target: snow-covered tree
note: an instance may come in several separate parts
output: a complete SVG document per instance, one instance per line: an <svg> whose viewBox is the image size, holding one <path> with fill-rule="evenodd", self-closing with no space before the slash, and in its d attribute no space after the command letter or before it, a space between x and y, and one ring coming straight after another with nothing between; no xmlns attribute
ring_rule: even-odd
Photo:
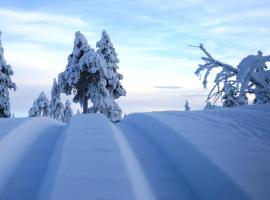
<svg viewBox="0 0 270 200"><path fill-rule="evenodd" d="M51 92L51 98L49 106L49 111L50 117L54 118L58 120L62 120L63 116L63 110L64 106L62 102L61 103L60 94L60 90L58 85L56 81L56 79L54 79L53 86Z"/></svg>
<svg viewBox="0 0 270 200"><path fill-rule="evenodd" d="M208 96L207 101L213 98L215 102L222 94L225 90L225 83L228 82L232 83L239 91L238 97L241 101L244 100L247 93L255 94L256 99L260 99L262 95L264 99L263 103L270 102L270 70L266 70L268 69L266 62L270 61L270 56L264 56L260 50L257 55L250 55L243 59L241 61L237 67L234 67L228 64L219 61L213 58L211 54L207 51L202 44L196 47L201 49L206 56L201 59L206 63L200 64L195 73L196 75L201 76L202 71L206 71L205 72L203 80L203 85L206 89L208 81L208 78L211 71L216 68L221 70L216 75L214 81L214 85L210 92Z"/></svg>
<svg viewBox="0 0 270 200"><path fill-rule="evenodd" d="M189 103L188 100L186 100L185 105L185 111L190 111Z"/></svg>
<svg viewBox="0 0 270 200"><path fill-rule="evenodd" d="M236 87L232 85L229 83L225 83L224 88L224 95L222 97L223 103L223 107L234 107L238 106L237 97L237 91Z"/></svg>
<svg viewBox="0 0 270 200"><path fill-rule="evenodd" d="M9 90L12 89L16 90L16 86L14 82L12 82L11 77L14 74L12 69L10 65L7 64L5 59L4 58L4 50L2 46L1 39L1 30L0 33L0 118L6 118L11 116L10 108L9 95Z"/></svg>
<svg viewBox="0 0 270 200"><path fill-rule="evenodd" d="M98 54L91 48L83 34L82 35L79 31L75 33L75 37L73 51L68 57L68 64L64 72L60 73L58 77L58 83L60 87L61 92L65 93L69 96L73 91L74 96L73 101L80 104L83 108L83 113L87 113L88 107L88 101L93 94L90 90L96 89L97 91L100 90L100 80L102 73L102 69L103 65L102 60Z"/></svg>
<svg viewBox="0 0 270 200"><path fill-rule="evenodd" d="M41 92L37 99L34 101L33 105L30 109L29 112L29 117L34 117L45 116L49 116L49 101L44 92Z"/></svg>
<svg viewBox="0 0 270 200"><path fill-rule="evenodd" d="M97 45L97 53L103 58L104 58L106 64L104 74L104 78L106 81L106 88L109 92L107 98L106 96L105 101L101 99L101 102L105 102L104 106L100 106L101 109L97 109L95 108L96 106L94 102L94 108L91 108L90 111L100 110L98 111L104 114L114 122L120 121L122 118L122 111L118 104L114 101L114 100L126 95L126 92L122 85L120 81L123 79L123 75L117 72L118 68L119 70L118 63L120 62L117 56L118 56L113 45L109 36L106 32L107 31L103 31L101 39L97 42L96 47Z"/></svg>
<svg viewBox="0 0 270 200"><path fill-rule="evenodd" d="M119 69L118 65L119 61L118 56L113 45L109 36L106 32L107 31L103 31L101 39L97 42L96 47L97 45L97 53L101 55L105 59L106 63L106 70L104 74L107 81L107 85L106 87L109 91L111 96L115 99L126 95L126 92L122 85L120 81L121 80L123 79L123 75L117 72L118 68Z"/></svg>
<svg viewBox="0 0 270 200"><path fill-rule="evenodd" d="M102 46L104 42L99 41L100 45L97 53L91 48L83 34L76 32L73 51L68 58L68 64L64 72L58 75L58 83L62 92L69 95L73 92L75 95L73 99L74 103L79 102L83 108L83 113L104 113L113 123L121 120L122 111L118 105L114 100L119 97L125 94L125 91L120 83L122 76L116 72L117 66L111 60L106 61L107 54L105 50L102 52ZM93 106L88 109L88 100L91 100Z"/></svg>
<svg viewBox="0 0 270 200"><path fill-rule="evenodd" d="M66 100L64 109L63 110L63 117L62 121L65 123L68 123L73 115L73 112L70 106L71 105L69 101L67 100Z"/></svg>

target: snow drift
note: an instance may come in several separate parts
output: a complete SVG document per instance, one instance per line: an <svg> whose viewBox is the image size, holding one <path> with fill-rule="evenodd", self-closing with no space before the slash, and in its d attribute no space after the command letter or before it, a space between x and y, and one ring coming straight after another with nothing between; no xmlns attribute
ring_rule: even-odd
<svg viewBox="0 0 270 200"><path fill-rule="evenodd" d="M121 123L113 124L101 114L90 115L76 115L68 125L46 118L14 119L0 119L0 199L10 200L25 199L30 200L37 199L41 200L66 199L148 199L203 199L207 200L226 199L251 199L266 200L270 199L269 187L270 183L270 105L257 105L238 108L183 112L174 111L145 113L139 113L128 115Z"/></svg>

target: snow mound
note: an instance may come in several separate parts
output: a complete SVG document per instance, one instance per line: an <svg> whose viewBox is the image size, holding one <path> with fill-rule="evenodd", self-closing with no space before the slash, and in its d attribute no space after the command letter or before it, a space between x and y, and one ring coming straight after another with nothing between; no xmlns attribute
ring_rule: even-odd
<svg viewBox="0 0 270 200"><path fill-rule="evenodd" d="M67 125L48 118L10 119L0 120L0 199L11 200L54 200L63 199L67 200L112 199L183 199L187 200L196 199L234 199L238 200L247 199L270 200L270 192L268 188L270 184L270 105L257 105L238 108L183 112L174 111L130 114L121 123L113 124L101 114L75 115Z"/></svg>

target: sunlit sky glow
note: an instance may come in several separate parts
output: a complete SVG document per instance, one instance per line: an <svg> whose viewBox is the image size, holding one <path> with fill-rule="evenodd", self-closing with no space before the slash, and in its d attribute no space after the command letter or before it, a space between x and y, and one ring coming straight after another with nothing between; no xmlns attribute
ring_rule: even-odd
<svg viewBox="0 0 270 200"><path fill-rule="evenodd" d="M96 0L86 1L81 0L75 1L66 0L54 1L50 0L42 1L0 0L0 29L3 33L2 42L5 52L5 57L8 63L12 65L15 74L13 78L19 89L15 92L11 92L11 107L16 116L26 116L28 111L37 95L44 90L49 97L53 78L65 69L67 62L67 57L72 51L75 31L80 30L86 36L91 47L95 47L95 43L101 38L101 30L105 29L110 35L120 59L120 71L124 76L123 84L128 92L126 97L121 98L119 102L125 113L160 110L183 110L185 99L189 100L192 109L201 109L205 104L205 94L208 92L203 90L201 83L194 74L196 67L200 62L201 53L198 49L188 46L202 43L216 58L235 66L241 59L249 54L256 54L257 50L261 50L266 54L270 54L270 42L269 38L270 28L270 2L266 0L261 0L257 2L253 0L232 0L215 2L211 0L136 0L132 1L118 0L104 1ZM63 100L67 98L62 95Z"/></svg>

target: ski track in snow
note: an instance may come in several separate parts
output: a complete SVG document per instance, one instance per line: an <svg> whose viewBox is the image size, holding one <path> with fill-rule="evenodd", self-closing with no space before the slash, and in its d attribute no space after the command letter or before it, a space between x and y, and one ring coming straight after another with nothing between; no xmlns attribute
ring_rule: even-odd
<svg viewBox="0 0 270 200"><path fill-rule="evenodd" d="M103 115L82 115L74 116L71 122L67 125L48 118L12 119L0 119L0 199L7 200L56 200L63 199L67 200L112 199L136 199L141 200L164 199L174 200L182 199L186 200L203 199L207 200L226 199L244 200L248 199L269 200L270 194L268 187L270 183L270 106L257 105L256 109L252 107L245 107L238 109L222 109L202 111L180 112L175 111L165 112L140 113L128 115L121 123L111 124Z"/></svg>
<svg viewBox="0 0 270 200"><path fill-rule="evenodd" d="M0 119L0 125L1 129L0 134L0 141L8 134L14 129L27 120L23 118L19 119L21 118L17 119Z"/></svg>

